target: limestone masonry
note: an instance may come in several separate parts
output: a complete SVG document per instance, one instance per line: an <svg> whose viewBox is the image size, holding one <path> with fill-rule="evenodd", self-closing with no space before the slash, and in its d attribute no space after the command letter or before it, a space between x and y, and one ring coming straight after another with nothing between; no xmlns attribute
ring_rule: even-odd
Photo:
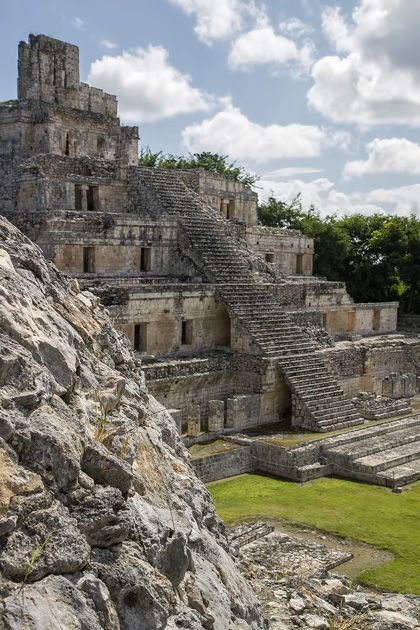
<svg viewBox="0 0 420 630"><path fill-rule="evenodd" d="M419 370L420 338L396 334L398 303L355 304L343 284L312 276L313 240L296 231L261 227L257 221L257 195L244 184L200 170L172 171L137 167L138 128L122 126L117 115L117 98L79 81L79 48L48 37L29 35L29 43L19 43L18 99L0 103L0 211L37 244L57 267L100 296L108 308L115 326L125 332L140 357L150 392L171 411L180 431L190 442L220 436L290 418L293 427L321 433L355 427L371 416L387 417L387 399L391 415L408 408L406 401L400 406L393 401L414 397ZM365 405L358 395L368 390L385 399Z"/></svg>

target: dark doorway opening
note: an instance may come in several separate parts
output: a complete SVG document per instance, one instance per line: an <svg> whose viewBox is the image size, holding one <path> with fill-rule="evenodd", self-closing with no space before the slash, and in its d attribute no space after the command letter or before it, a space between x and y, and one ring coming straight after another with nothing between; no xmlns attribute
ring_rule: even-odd
<svg viewBox="0 0 420 630"><path fill-rule="evenodd" d="M182 345L192 345L193 341L193 322L192 320L182 321L182 336L181 341Z"/></svg>
<svg viewBox="0 0 420 630"><path fill-rule="evenodd" d="M145 352L147 349L147 323L140 324L134 324L134 350L138 352Z"/></svg>
<svg viewBox="0 0 420 630"><path fill-rule="evenodd" d="M140 271L145 272L150 271L151 269L151 248L141 248L140 265Z"/></svg>
<svg viewBox="0 0 420 630"><path fill-rule="evenodd" d="M95 273L95 247L83 247L83 273Z"/></svg>
<svg viewBox="0 0 420 630"><path fill-rule="evenodd" d="M87 210L90 211L94 211L99 210L99 190L98 186L89 186L87 190Z"/></svg>
<svg viewBox="0 0 420 630"><path fill-rule="evenodd" d="M75 209L78 210L82 210L83 208L83 190L81 185L76 183L75 188Z"/></svg>

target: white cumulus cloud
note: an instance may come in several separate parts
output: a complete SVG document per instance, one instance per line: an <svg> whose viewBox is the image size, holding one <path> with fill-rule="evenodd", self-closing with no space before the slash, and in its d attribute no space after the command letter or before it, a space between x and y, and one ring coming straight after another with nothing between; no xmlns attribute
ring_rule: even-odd
<svg viewBox="0 0 420 630"><path fill-rule="evenodd" d="M283 167L270 172L266 173L264 177L268 180L273 179L275 180L280 179L289 178L301 175L324 173L324 169L311 167Z"/></svg>
<svg viewBox="0 0 420 630"><path fill-rule="evenodd" d="M406 215L414 213L417 218L420 218L420 183L408 186L404 186L393 188L382 188L369 191L365 196L367 203L378 204L384 206L388 206L393 211L399 214Z"/></svg>
<svg viewBox="0 0 420 630"><path fill-rule="evenodd" d="M314 64L312 71L314 83L308 94L309 103L324 115L338 122L348 122L366 126L387 123L414 125L420 124L420 67L418 61L418 34L420 30L420 0L360 0L348 20L338 8L325 8L322 18L324 31L334 47L337 54L323 57Z"/></svg>
<svg viewBox="0 0 420 630"><path fill-rule="evenodd" d="M209 110L213 104L213 98L192 85L191 76L183 74L169 63L167 50L160 46L149 46L147 49L139 48L114 56L106 55L92 63L88 77L90 83L118 96L120 116L127 122L153 121L174 116L180 114Z"/></svg>
<svg viewBox="0 0 420 630"><path fill-rule="evenodd" d="M405 138L386 138L382 139L376 138L367 144L368 156L367 160L362 160L350 161L345 165L343 173L345 177L360 177L364 175L378 173L398 173L412 175L416 175L420 174L420 145Z"/></svg>
<svg viewBox="0 0 420 630"><path fill-rule="evenodd" d="M271 64L276 66L281 65L295 63L305 69L309 69L313 62L314 50L313 44L308 40L300 44L285 36L279 32L275 32L274 27L266 20L257 25L251 30L242 34L236 39L231 48L228 60L231 67L235 69L244 69L259 64Z"/></svg>
<svg viewBox="0 0 420 630"><path fill-rule="evenodd" d="M310 125L292 124L284 126L276 124L263 126L248 119L239 109L229 102L222 111L218 112L212 117L186 127L182 135L182 141L185 148L191 152L206 151L216 152L229 155L232 159L245 160L249 162L260 163L277 158L309 158L319 156L325 147L332 146L344 146L347 142L347 135L340 132L332 132L316 126Z"/></svg>
<svg viewBox="0 0 420 630"><path fill-rule="evenodd" d="M377 212L385 212L407 216L412 213L420 218L420 184L411 186L391 188L376 189L366 192L360 192L346 193L339 190L333 182L326 178L319 178L309 182L301 179L293 179L286 181L279 181L269 178L269 173L258 182L260 200L266 200L271 194L283 201L290 202L300 193L304 209L308 209L312 205L319 210L322 216L329 214L336 214L340 215L357 213L370 214Z"/></svg>
<svg viewBox="0 0 420 630"><path fill-rule="evenodd" d="M243 14L247 9L248 3L238 0L169 0L175 5L179 6L186 14L195 16L196 21L195 32L202 41L208 44L215 40L225 39L237 32L242 27L243 21Z"/></svg>

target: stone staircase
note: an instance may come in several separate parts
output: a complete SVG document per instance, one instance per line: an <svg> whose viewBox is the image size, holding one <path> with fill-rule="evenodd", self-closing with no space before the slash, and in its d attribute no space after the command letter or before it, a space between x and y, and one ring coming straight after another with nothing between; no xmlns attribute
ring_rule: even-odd
<svg viewBox="0 0 420 630"><path fill-rule="evenodd" d="M270 279L264 262L259 258L260 266L245 247L231 236L229 222L207 205L172 172L155 169L141 169L142 185L152 192L164 212L170 215L177 215L192 260L206 279L218 285L218 298L226 305L232 320L245 330L264 356L275 361L292 391L292 420L295 425L318 432L324 432L353 426L363 422L351 402L345 398L343 392L327 369L321 354L301 329L291 321L268 283Z"/></svg>
<svg viewBox="0 0 420 630"><path fill-rule="evenodd" d="M373 427L354 431L322 441L322 455L333 467L333 472L338 475L390 487L408 484L420 479L420 415L384 423Z"/></svg>
<svg viewBox="0 0 420 630"><path fill-rule="evenodd" d="M158 169L141 169L142 183L152 190L162 209L167 215L177 215L182 234L188 242L192 260L207 280L214 283L233 282L249 283L254 281L252 270L252 258L242 244L229 233L230 227L229 222L211 208L205 204L199 195L185 185L183 181L174 172ZM269 276L265 279L269 282Z"/></svg>
<svg viewBox="0 0 420 630"><path fill-rule="evenodd" d="M239 286L235 285L226 285L218 287L218 293L234 319L247 331L264 356L276 360L280 371L291 389L292 395L292 422L297 426L318 432L322 432L351 427L364 422L356 411L352 402L346 398L326 366L321 353L305 334L302 329L293 323L286 312L282 311L279 303L269 287L262 285Z"/></svg>

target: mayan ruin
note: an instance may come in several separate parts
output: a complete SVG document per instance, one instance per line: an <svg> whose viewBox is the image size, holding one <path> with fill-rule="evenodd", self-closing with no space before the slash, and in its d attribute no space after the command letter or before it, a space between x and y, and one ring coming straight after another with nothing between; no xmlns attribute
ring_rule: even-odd
<svg viewBox="0 0 420 630"><path fill-rule="evenodd" d="M120 124L117 96L80 81L79 47L47 36L32 34L18 46L17 99L0 102L0 212L1 216L0 267L10 291L10 323L0 305L0 323L8 339L0 353L0 438L0 445L18 477L28 465L26 501L50 478L57 513L39 543L65 524L63 543L73 554L68 560L42 559L27 587L30 617L42 597L35 580L50 580L52 609L60 599L62 574L79 572L70 589L78 592L80 611L63 628L153 629L182 627L221 630L295 627L290 625L266 625L252 590L217 541L219 526L204 492L196 501L186 494L195 483L181 456L184 447L190 450L192 468L204 484L254 472L301 483L334 477L397 490L420 480L420 339L415 328L401 326L398 301L356 303L343 283L314 275L314 239L297 230L260 225L257 212L258 196L250 185L202 169L163 169L137 165L142 128ZM274 620L277 614L263 576L249 570L257 540L264 536L267 568L273 560L275 539L282 568L297 562L291 539L260 523L231 532L229 541L245 573ZM52 497L27 507L17 501L10 521L0 512L0 568L8 580L30 581L14 545L23 544L30 529L17 529L24 510L50 511ZM307 542L302 550L302 580L349 560L353 555ZM162 532L153 519L141 526L130 525L124 501L132 501L130 514L146 512L149 491L174 496ZM337 614L346 605L359 614L350 579L308 588ZM19 625L15 596L8 586L3 589L5 630L41 629L41 625ZM287 610L319 619L320 611L307 609L288 582ZM153 418L141 439L150 457L138 465L131 436L142 430L142 418ZM114 509L116 524L87 519L87 494L94 493L97 514ZM94 401L98 404L96 414L96 442L83 436L82 419ZM113 603L85 607L82 598L99 598L99 577L108 586ZM127 576L148 575L153 586L133 591ZM104 433L109 414L122 412L115 435ZM378 615L367 628L403 628ZM187 519L204 545L189 548ZM45 406L49 406L57 436L45 429ZM172 510L187 513L185 524L171 526ZM13 301L14 281L19 295L34 291L35 298ZM143 536L151 540L140 554L134 547ZM277 589L286 589L274 568L270 569ZM420 607L404 611L409 619L420 618ZM195 578L193 564L214 577ZM90 554L93 574L80 573ZM119 563L118 576L110 578L110 563ZM227 567L225 576L217 563L224 553ZM296 627L330 628L312 621ZM19 373L24 356L32 370ZM24 424L38 413L33 429ZM340 607L332 588L340 586ZM44 291L47 275L53 289ZM114 481L104 480L105 467ZM70 409L77 421L68 423ZM17 268L25 270L13 281ZM111 556L118 546L122 556Z"/></svg>
<svg viewBox="0 0 420 630"><path fill-rule="evenodd" d="M300 233L257 225L257 196L248 186L202 171L169 171L137 167L139 129L119 125L116 97L79 81L79 48L44 36L32 36L19 45L18 100L1 103L1 212L38 245L58 268L101 297L116 327L126 333L141 359L149 391L170 410L188 444L200 439L227 435L290 418L290 425L312 432L328 432L364 424L376 402L353 404L360 392L371 391L388 402L377 414L379 418L393 417L408 409L416 391L420 341L396 335L398 303L355 304L343 284L312 276L313 240ZM420 475L420 451L413 451L412 436L417 423L410 420L410 430L393 425L368 430L364 439L377 438L379 453L385 444L391 448L387 460L372 468L368 460L352 465L353 440L337 444L338 453L343 453L351 475L390 484L396 467L398 484ZM321 453L294 455L295 465L256 444L259 469L302 479L318 476L331 467L340 468L340 455L335 455L335 445L324 449L328 463L320 464ZM411 455L392 457L392 449L406 443ZM254 466L242 450L240 471ZM358 443L364 434L352 435ZM217 462L218 474L224 473Z"/></svg>

